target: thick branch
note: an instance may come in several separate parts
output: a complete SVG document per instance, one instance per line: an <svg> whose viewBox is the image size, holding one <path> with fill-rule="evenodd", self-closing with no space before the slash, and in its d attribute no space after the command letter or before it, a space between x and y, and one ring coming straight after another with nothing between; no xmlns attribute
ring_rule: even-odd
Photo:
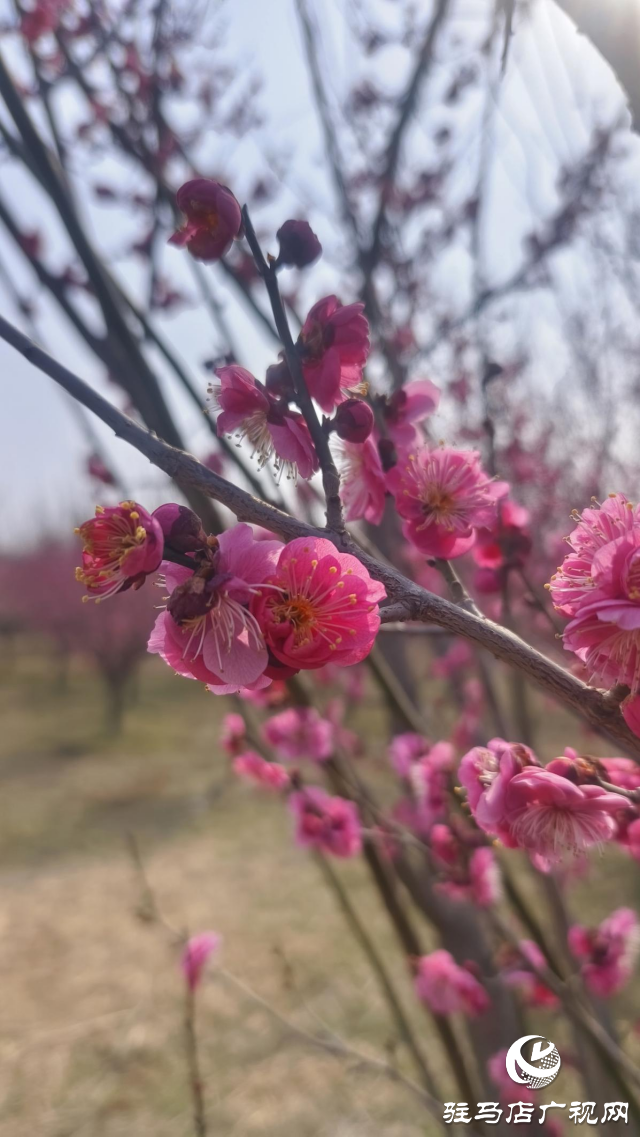
<svg viewBox="0 0 640 1137"><path fill-rule="evenodd" d="M339 548L358 557L374 578L384 583L391 602L381 613L384 622L418 621L437 625L474 642L510 666L517 668L545 692L580 715L597 731L606 735L636 759L640 761L640 740L627 727L615 698L588 686L508 630L481 616L477 616L422 588L391 567L364 553L345 532L331 534ZM182 486L194 487L223 504L238 518L277 533L287 540L303 536L325 536L325 531L311 526L256 498L205 467L193 456L169 445L126 416L73 373L51 357L5 319L0 316L0 336L114 430L115 434L130 444Z"/></svg>

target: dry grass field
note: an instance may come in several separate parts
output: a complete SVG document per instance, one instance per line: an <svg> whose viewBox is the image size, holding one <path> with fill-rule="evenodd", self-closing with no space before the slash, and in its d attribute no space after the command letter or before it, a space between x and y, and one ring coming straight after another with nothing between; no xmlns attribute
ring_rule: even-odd
<svg viewBox="0 0 640 1137"><path fill-rule="evenodd" d="M182 989L175 948L163 927L139 918L140 889L126 841L134 834L160 906L169 923L192 931L214 928L224 935L224 965L298 1026L316 1033L330 1028L362 1050L383 1055L394 1033L371 972L313 862L292 845L289 820L280 801L258 795L230 780L216 748L217 724L224 705L195 685L176 678L158 660L146 660L122 736L111 741L103 736L101 691L90 669L75 663L66 691L56 691L49 664L38 655L24 649L0 677L0 1129L2 1137L184 1137L193 1133L182 1041ZM300 1043L253 1002L212 974L201 990L199 1025L210 1134L273 1137L414 1137L438 1130L406 1088ZM426 1018L413 1005L409 981L360 864L337 865L370 929L384 947L397 986L436 1069L442 1064ZM617 903L640 901L636 869L614 854L579 891L598 918ZM379 705L372 698L360 716L373 738L381 738ZM628 1028L640 1013L637 989L624 1001Z"/></svg>

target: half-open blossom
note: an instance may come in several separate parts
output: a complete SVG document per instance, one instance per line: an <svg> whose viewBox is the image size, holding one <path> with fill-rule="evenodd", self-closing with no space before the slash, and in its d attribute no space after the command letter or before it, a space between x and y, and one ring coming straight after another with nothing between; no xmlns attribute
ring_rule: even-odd
<svg viewBox="0 0 640 1137"><path fill-rule="evenodd" d="M263 632L269 649L276 661L290 669L317 669L330 662L345 666L360 662L370 651L380 624L378 603L385 595L385 587L372 579L364 566L353 556L342 553L325 538L306 537L295 539L283 548L275 568L266 580L266 587L258 591L252 603L252 610Z"/></svg>
<svg viewBox="0 0 640 1137"><path fill-rule="evenodd" d="M332 723L322 717L314 707L291 707L270 718L263 726L264 737L283 759L296 761L303 759L322 761L330 757L333 752L335 731Z"/></svg>
<svg viewBox="0 0 640 1137"><path fill-rule="evenodd" d="M278 541L255 541L250 526L241 524L220 534L218 549L193 571L185 566L165 562L163 566L169 596L166 609L159 614L148 644L149 652L158 654L179 674L205 682L216 693L231 693L256 684L265 686L269 680L263 676L268 662L268 654L261 628L248 608L249 603L274 567L281 545Z"/></svg>
<svg viewBox="0 0 640 1137"><path fill-rule="evenodd" d="M327 415L351 392L358 391L362 382L362 370L370 350L368 323L364 315L364 306L361 302L345 306L332 294L320 300L311 308L303 325L298 342L305 381L312 396Z"/></svg>
<svg viewBox="0 0 640 1137"><path fill-rule="evenodd" d="M588 988L598 997L607 998L619 991L630 979L640 950L640 923L636 914L632 909L623 907L614 911L596 928L588 928L576 924L569 929L568 940L570 950L580 963L582 976Z"/></svg>
<svg viewBox="0 0 640 1137"><path fill-rule="evenodd" d="M148 575L154 573L159 568L163 552L163 534L160 524L142 506L132 501L125 501L114 507L96 506L95 515L76 529L83 542L82 565L76 569L76 579L86 587L89 596L97 600L104 599L132 586L140 587Z"/></svg>
<svg viewBox="0 0 640 1137"><path fill-rule="evenodd" d="M163 532L165 544L172 550L182 553L193 552L206 546L207 540L200 518L188 507L173 503L168 503L157 508L153 514L154 519L158 522Z"/></svg>
<svg viewBox="0 0 640 1137"><path fill-rule="evenodd" d="M337 458L340 475L340 494L345 510L346 521L366 520L373 525L379 525L384 514L386 494L386 480L375 440L371 436L361 444L343 442L338 451Z"/></svg>
<svg viewBox="0 0 640 1137"><path fill-rule="evenodd" d="M591 847L611 839L616 831L616 815L625 807L624 799L595 785L580 785L548 769L529 767L511 779L506 787L504 803L504 815L512 844L545 859L551 864L560 860L564 854L580 855Z"/></svg>
<svg viewBox="0 0 640 1137"><path fill-rule="evenodd" d="M431 557L452 559L468 551L475 542L477 528L491 526L496 519L496 501L507 492L506 483L493 482L482 470L479 454L475 451L458 451L448 447L441 446L433 448L424 447L399 459L398 463L387 475L387 487L394 496L398 512L405 521L402 532L422 552Z"/></svg>
<svg viewBox="0 0 640 1137"><path fill-rule="evenodd" d="M266 760L254 751L247 751L234 758L232 765L234 771L238 777L251 783L270 790L278 791L283 789L289 785L290 780L288 772L280 764Z"/></svg>
<svg viewBox="0 0 640 1137"><path fill-rule="evenodd" d="M314 848L341 858L348 858L356 855L361 851L362 843L360 819L356 805L351 801L335 796L331 796L318 787L308 787L290 794L289 803L295 822L295 837L298 844L302 847Z"/></svg>
<svg viewBox="0 0 640 1137"><path fill-rule="evenodd" d="M420 433L417 428L417 424L423 421L437 409L441 393L439 388L428 379L410 381L381 402L381 410L387 432L389 436L397 446L404 449L418 445L420 441Z"/></svg>
<svg viewBox="0 0 640 1137"><path fill-rule="evenodd" d="M223 717L220 735L220 742L221 746L228 755L232 757L239 754L244 749L246 742L246 724L244 718L239 713L229 713Z"/></svg>
<svg viewBox="0 0 640 1137"><path fill-rule="evenodd" d="M278 474L285 472L288 478L296 478L298 471L303 478L310 478L318 468L318 458L304 417L272 397L260 383L245 368L232 364L215 370L221 385L211 388L213 406L221 411L216 424L218 436L233 434L239 441L246 438L252 446L261 469L273 456Z"/></svg>
<svg viewBox="0 0 640 1137"><path fill-rule="evenodd" d="M221 944L221 937L213 932L204 932L193 936L188 941L183 951L181 959L181 966L189 989L193 992L199 985L205 965L212 954L219 951Z"/></svg>
<svg viewBox="0 0 640 1137"><path fill-rule="evenodd" d="M418 998L427 1005L434 1014L445 1015L460 1012L471 1017L475 1017L487 1011L490 1005L490 999L484 988L471 972L465 967L458 965L451 954L442 948L418 959L414 982Z"/></svg>
<svg viewBox="0 0 640 1137"><path fill-rule="evenodd" d="M177 191L176 200L178 208L185 217L185 223L172 236L169 243L182 247L186 246L190 254L199 260L212 261L220 259L230 248L234 239L240 235L242 228L242 218L240 206L230 189L215 180L206 178L195 178L186 183Z"/></svg>

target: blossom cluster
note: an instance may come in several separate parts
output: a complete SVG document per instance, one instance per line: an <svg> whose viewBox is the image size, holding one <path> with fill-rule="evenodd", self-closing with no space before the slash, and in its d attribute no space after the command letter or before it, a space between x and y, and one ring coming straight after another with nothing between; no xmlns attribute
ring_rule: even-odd
<svg viewBox="0 0 640 1137"><path fill-rule="evenodd" d="M345 667L360 662L370 651L380 623L378 604L385 594L384 586L373 580L357 558L341 552L326 538L300 538L285 546L278 539L257 539L249 526L241 523L215 537L206 537L197 516L183 506L165 505L151 514L132 501L98 511L77 530L83 541L82 565L77 572L78 580L86 586L88 596L100 600L131 587L139 587L149 575L162 568L166 607L159 613L147 650L160 655L178 674L201 681L214 693L225 694L268 686L272 680L289 677L302 669L319 669L331 661Z"/></svg>

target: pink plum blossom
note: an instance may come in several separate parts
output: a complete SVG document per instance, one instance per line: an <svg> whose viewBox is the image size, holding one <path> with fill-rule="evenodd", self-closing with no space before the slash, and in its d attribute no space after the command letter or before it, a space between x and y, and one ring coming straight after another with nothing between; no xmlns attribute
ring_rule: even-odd
<svg viewBox="0 0 640 1137"><path fill-rule="evenodd" d="M423 421L437 409L441 393L439 388L428 379L410 381L382 402L382 413L387 433L396 446L404 448L418 445L420 441L420 434L415 425Z"/></svg>
<svg viewBox="0 0 640 1137"><path fill-rule="evenodd" d="M507 492L506 483L492 482L482 470L479 454L475 451L457 451L449 447L440 446L433 448L423 447L399 459L398 464L387 473L387 487L394 496L398 512L405 522L403 529L405 535L420 551L433 558L453 559L468 551L476 541L476 528L492 526L496 518L497 500Z"/></svg>
<svg viewBox="0 0 640 1137"><path fill-rule="evenodd" d="M312 396L327 415L346 398L349 392L358 391L362 381L362 370L368 356L370 348L368 323L364 315L364 306L361 302L343 306L335 296L331 295L317 302L310 310L303 325L298 342L305 381Z"/></svg>
<svg viewBox="0 0 640 1137"><path fill-rule="evenodd" d="M290 778L284 767L277 763L266 760L254 751L246 751L236 756L233 760L232 767L237 776L242 779L264 788L277 791L281 790L289 785Z"/></svg>
<svg viewBox="0 0 640 1137"><path fill-rule="evenodd" d="M315 761L323 761L330 757L334 748L334 728L331 722L322 718L314 707L291 707L272 717L264 724L263 731L265 739L283 759L294 760L309 759Z"/></svg>
<svg viewBox="0 0 640 1137"><path fill-rule="evenodd" d="M272 656L287 669L317 669L330 662L345 666L358 663L367 656L372 646L380 624L378 603L386 595L384 587L372 579L364 566L352 555L341 553L328 539L306 537L293 540L283 548L276 566L252 600L252 611L262 630Z"/></svg>
<svg viewBox="0 0 640 1137"><path fill-rule="evenodd" d="M521 744L511 744L497 738L489 741L486 747L475 747L462 757L458 771L458 778L467 795L467 801L476 822L485 832L501 837L507 844L511 844L506 797L510 782L526 767L539 765L537 758L529 748Z"/></svg>
<svg viewBox="0 0 640 1137"><path fill-rule="evenodd" d="M184 224L172 236L169 243L181 247L185 246L190 254L197 259L205 261L219 260L230 248L234 239L240 235L242 228L242 217L240 207L232 191L220 183L208 178L195 178L181 186L176 195L177 206L185 218Z"/></svg>
<svg viewBox="0 0 640 1137"><path fill-rule="evenodd" d="M384 513L386 496L386 481L375 439L369 436L362 444L344 442L340 447L338 453L338 462L341 482L340 494L345 510L346 521L365 520L374 525L380 524Z"/></svg>
<svg viewBox="0 0 640 1137"><path fill-rule="evenodd" d="M412 765L428 754L431 748L431 743L422 735L411 732L405 732L394 737L389 745L388 752L391 763L400 777L407 778Z"/></svg>
<svg viewBox="0 0 640 1137"><path fill-rule="evenodd" d="M594 930L576 924L569 929L568 938L569 947L581 966L581 973L586 984L593 994L601 998L609 998L620 990L630 979L640 950L640 923L635 912L627 907L616 910Z"/></svg>
<svg viewBox="0 0 640 1137"><path fill-rule="evenodd" d="M446 824L434 824L429 837L432 851L437 865L442 870L444 879L435 886L452 899L469 901L480 907L488 907L498 902L502 895L501 874L492 850L486 846L471 848Z"/></svg>
<svg viewBox="0 0 640 1137"><path fill-rule="evenodd" d="M558 997L539 978L537 971L546 967L546 958L535 941L523 940L519 942L519 954L511 953L500 970L505 983L519 991L526 1006L539 1008L556 1009L560 1004Z"/></svg>
<svg viewBox="0 0 640 1137"><path fill-rule="evenodd" d="M279 475L286 471L287 477L294 479L298 473L307 480L318 468L318 458L304 417L272 397L260 383L244 368L234 364L216 369L220 385L210 389L214 407L220 410L216 425L218 436L233 434L240 440L246 438L252 446L261 468L273 458Z"/></svg>
<svg viewBox="0 0 640 1137"><path fill-rule="evenodd" d="M213 932L204 932L191 937L184 948L181 959L181 966L189 989L192 993L199 986L204 968L211 955L219 951L221 944L221 937Z"/></svg>
<svg viewBox="0 0 640 1137"><path fill-rule="evenodd" d="M477 531L475 544L472 550L472 555L479 568L474 580L477 590L485 592L501 590L505 573L511 569L524 567L532 548L532 541L529 529L529 514L527 510L510 499L502 499L498 504L496 520L490 528L482 528ZM492 584L489 588L487 576L491 578ZM480 577L482 573L487 574L484 578Z"/></svg>
<svg viewBox="0 0 640 1137"><path fill-rule="evenodd" d="M467 968L459 966L448 951L441 949L419 958L416 964L415 987L418 998L427 1005L434 1014L445 1015L460 1012L471 1017L475 1017L487 1011L490 1005L489 997L481 984Z"/></svg>
<svg viewBox="0 0 640 1137"><path fill-rule="evenodd" d="M535 1099L534 1094L525 1084L517 1084L513 1082L507 1072L506 1065L507 1049L501 1049L488 1060L487 1067L491 1079L497 1087L500 1101L503 1105L508 1105L512 1102L532 1103ZM545 1134L545 1137L550 1137L550 1134Z"/></svg>
<svg viewBox="0 0 640 1137"><path fill-rule="evenodd" d="M222 727L220 735L220 744L227 754L232 757L242 751L246 740L246 725L242 715L235 713L230 713L225 715L222 721Z"/></svg>
<svg viewBox="0 0 640 1137"><path fill-rule="evenodd" d="M270 681L263 675L268 662L268 653L260 626L248 608L248 604L273 569L282 545L277 541L256 541L249 525L240 524L220 534L217 550L193 572L185 566L164 562L166 587L169 593L166 609L160 613L149 641L148 650L159 655L179 674L204 682L217 694L231 693L257 684L263 686Z"/></svg>
<svg viewBox="0 0 640 1137"><path fill-rule="evenodd" d="M308 787L290 794L289 803L295 822L295 840L301 847L314 848L341 858L348 858L358 855L362 847L361 824L357 808L354 803L341 797L331 796L318 787Z"/></svg>
<svg viewBox="0 0 640 1137"><path fill-rule="evenodd" d="M508 829L509 843L547 860L551 864L558 862L565 852L577 857L593 846L610 840L616 832L616 816L625 806L625 800L594 785L580 785L548 769L529 767L511 779L507 785L504 800L504 816Z"/></svg>
<svg viewBox="0 0 640 1137"><path fill-rule="evenodd" d="M140 587L148 575L158 570L162 558L164 542L161 527L155 518L136 502L124 501L113 507L96 506L95 516L78 527L75 531L83 540L82 564L76 571L76 579L86 587L89 597L100 601L130 587Z"/></svg>

